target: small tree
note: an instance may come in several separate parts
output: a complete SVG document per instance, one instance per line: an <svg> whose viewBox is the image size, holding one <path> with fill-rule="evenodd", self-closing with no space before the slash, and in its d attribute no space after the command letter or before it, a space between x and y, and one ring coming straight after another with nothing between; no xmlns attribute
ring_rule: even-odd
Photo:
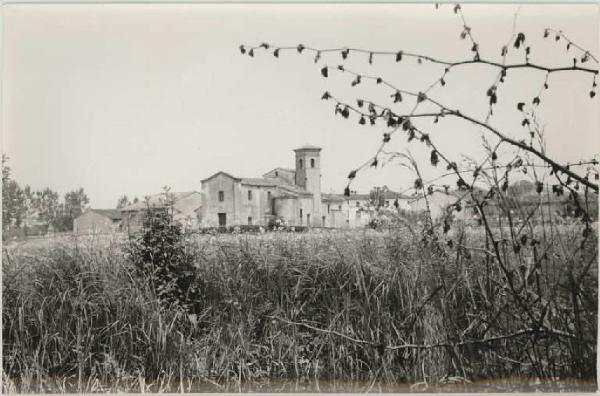
<svg viewBox="0 0 600 396"><path fill-rule="evenodd" d="M172 211L172 202L168 196L168 188L165 193L166 206L153 206L147 205L144 216L143 226L140 234L130 240L129 250L131 259L137 270L139 276L162 302L168 306L175 306L188 311L194 311L194 303L199 301L200 294L199 281L194 264L195 256L186 243L186 237L181 225L173 220Z"/></svg>
<svg viewBox="0 0 600 396"><path fill-rule="evenodd" d="M116 208L119 209L123 208L131 204L127 195L124 195L120 197L117 202Z"/></svg>
<svg viewBox="0 0 600 396"><path fill-rule="evenodd" d="M58 206L58 214L55 219L53 226L56 231L69 231L73 230L74 219L81 215L87 208L90 201L82 188L71 191L65 194L63 203Z"/></svg>
<svg viewBox="0 0 600 396"><path fill-rule="evenodd" d="M9 159L7 155L2 155L2 216L3 230L6 231L12 226L20 227L24 216L27 211L27 204L26 195L24 191L14 179L12 179L11 170L7 163Z"/></svg>

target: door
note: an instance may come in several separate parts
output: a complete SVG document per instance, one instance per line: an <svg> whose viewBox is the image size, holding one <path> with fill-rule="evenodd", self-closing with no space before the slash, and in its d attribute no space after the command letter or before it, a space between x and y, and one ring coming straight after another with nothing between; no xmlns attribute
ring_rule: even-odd
<svg viewBox="0 0 600 396"><path fill-rule="evenodd" d="M218 213L218 218L219 226L223 227L226 226L226 213Z"/></svg>

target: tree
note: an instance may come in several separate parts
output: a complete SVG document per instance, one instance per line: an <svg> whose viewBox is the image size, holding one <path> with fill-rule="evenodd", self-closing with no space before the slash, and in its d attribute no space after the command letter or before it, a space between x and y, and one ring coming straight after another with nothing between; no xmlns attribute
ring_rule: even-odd
<svg viewBox="0 0 600 396"><path fill-rule="evenodd" d="M546 334L545 348L567 350L571 362L560 375L595 379L595 340L583 341L585 334L595 334L597 318L597 281L588 271L597 258L597 233L593 230L589 196L597 200L599 175L597 158L584 158L572 163L561 162L546 152L544 130L541 125L539 111L552 91L552 76L559 73L589 77L590 89L582 94L594 100L597 88L598 60L591 52L571 40L560 30L549 28L533 33L517 30L518 9L514 17L512 37L497 51L497 58L485 58L480 51L480 45L459 4L451 7L460 25L460 39L467 42L471 55L455 61L444 60L433 55L397 49L384 50L346 46L324 49L303 45L275 46L269 43L239 46L242 55L254 57L262 51L279 58L284 52L312 56L322 78L343 78L349 81L351 89L368 83L380 89L390 99L384 100L353 96L354 100L344 100L344 93L325 91L320 99L332 105L335 115L363 126L381 129L381 143L375 153L349 172L345 195L350 195L351 185L363 170L395 159L415 174L414 184L408 188L423 198L430 214L428 197L435 191L451 192L456 201L449 205L440 220L430 217L420 230L422 248L443 257L447 266L459 265L463 257L483 254L481 264L487 271L487 278L482 278L480 287L464 286L463 275L452 276L453 271L464 271L460 265L449 270L441 266L427 268L423 283L432 293L424 298L420 310L428 304L437 312L444 330L438 345L455 349L449 355L449 372L473 358L473 350L458 350L467 344L492 347L485 335L515 345L514 362L521 362L524 354L530 355L529 365L540 367L536 377L550 377L546 370L555 357L536 348L542 333ZM548 235L556 230L544 223L552 215L545 192L564 197L575 207L574 212L581 233L566 248L568 261L558 269L545 250L555 242ZM474 66L495 70L495 78L491 85L483 86L468 80L463 83L485 99L486 114L482 119L448 99L439 100L439 91L444 90L455 70ZM419 89L407 89L372 71L368 73L348 67L348 58L363 57L374 71L378 60L386 58L396 63L414 61L418 65L427 63L439 67L439 73L431 78L432 83ZM443 123L450 118L482 130L483 159L457 158L436 139ZM528 98L503 97L503 83L525 70L542 76L541 86L532 87ZM556 43L568 52L561 66L538 63L532 56L534 44L531 34ZM510 181L527 176L533 183L520 185L516 190L535 191L539 199L531 206L508 205ZM466 209L474 212L463 218L476 218L474 225L481 230L481 239L472 239L461 229L451 232L453 219ZM500 104L508 106L521 128L516 137L514 131L498 126L494 117ZM390 142L403 136L407 146L419 145L428 157L418 159L409 152L386 151ZM453 298L459 300L466 294L463 316L451 314ZM438 177L425 180L422 170L426 165L437 171ZM483 333L465 336L479 322ZM585 301L591 301L593 309L584 313L581 308ZM536 228L535 218L541 213L543 232ZM402 347L430 349L424 345L407 344ZM402 337L409 339L415 335L408 330ZM324 64L325 59L335 61L337 65ZM455 327L460 321L468 325L463 328ZM562 322L550 317L562 314ZM335 322L323 328L335 329ZM516 339L527 335L523 344ZM485 317L481 323L475 318ZM501 314L506 309L510 315Z"/></svg>
<svg viewBox="0 0 600 396"><path fill-rule="evenodd" d="M82 188L71 191L65 194L63 203L58 206L58 215L55 220L53 226L56 231L69 231L73 230L73 225L74 219L81 215L87 207L89 203L89 199Z"/></svg>
<svg viewBox="0 0 600 396"><path fill-rule="evenodd" d="M7 164L9 157L3 154L2 159L2 208L3 230L6 231L13 225L17 227L21 226L23 218L27 210L26 195L16 181L11 178L11 169Z"/></svg>
<svg viewBox="0 0 600 396"><path fill-rule="evenodd" d="M586 64L598 62L596 57L567 38L562 32L548 28L542 33L545 38L552 36L556 42L566 42L567 50L575 51L573 61L561 67L547 66L535 63L530 59L531 49L526 40L525 33L514 31L508 43L498 50L501 60L483 59L479 51L479 45L465 19L461 6L457 4L452 11L460 17L464 25L460 38L471 42L472 57L454 62L442 60L426 54L411 53L400 50L377 51L363 48L344 47L325 49L315 48L303 45L280 47L265 43L255 46L240 45L241 53L253 57L258 50L271 51L276 58L285 51L301 54L312 54L316 64L328 53L340 53L343 61L337 67L321 66L320 73L326 79L335 73L352 77L352 87L372 81L386 91L391 98L391 103L379 103L358 97L354 104L339 99L328 91L323 94L321 99L334 102L335 114L347 120L354 114L360 124L386 128L380 147L372 158L350 173L349 184L354 179L359 171L370 166L377 167L386 145L396 134L404 133L409 142L419 142L430 148L430 163L435 167L440 162L445 163L448 170L453 171L459 183L473 186L484 177L484 172L474 170L492 162L497 163L497 149L501 146L509 146L518 150L520 156L541 160L552 171L557 183L566 188L568 179L598 193L598 183L591 180L592 176L598 180L598 171L584 165L597 164L597 161L582 161L579 165L582 171L575 170L572 164L562 164L547 156L541 144L541 132L536 127L536 114L545 90L549 88L550 75L557 73L576 73L591 75L591 88L588 94L593 99L596 94L598 68ZM423 126L428 119L435 124L444 117L457 118L482 128L489 136L497 141L495 147L490 147L489 157L482 164L468 167L474 177L467 179L460 168L435 144L431 134ZM481 120L451 105L440 103L433 94L436 88L442 89L453 70L471 65L482 65L498 70L496 81L491 86L483 88L489 101L488 117ZM515 101L513 104L529 139L515 139L492 125L490 121L498 102L502 84L509 78L508 73L516 73L528 69L545 73L546 77L542 87L528 103ZM378 59L392 57L398 63L412 58L420 64L426 62L440 66L441 74L431 85L420 91L414 92L397 87L383 77L369 75L349 69L342 64L351 56L366 56L371 65ZM415 103L411 111L405 114L392 110L395 104L411 99ZM522 53L524 62L507 63L508 52ZM418 110L426 105L434 109L423 112ZM523 158L520 165L511 167L519 169L523 164Z"/></svg>
<svg viewBox="0 0 600 396"><path fill-rule="evenodd" d="M38 218L42 221L48 226L54 224L58 215L59 205L59 194L47 187L41 191L36 191L33 201L33 205L38 213Z"/></svg>
<svg viewBox="0 0 600 396"><path fill-rule="evenodd" d="M131 203L128 198L127 195L124 195L119 198L117 203L116 208L119 209L123 208L131 204Z"/></svg>

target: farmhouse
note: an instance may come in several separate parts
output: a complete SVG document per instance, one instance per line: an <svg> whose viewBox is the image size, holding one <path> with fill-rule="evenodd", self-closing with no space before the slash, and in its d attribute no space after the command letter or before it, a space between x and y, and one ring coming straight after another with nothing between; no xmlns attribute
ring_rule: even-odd
<svg viewBox="0 0 600 396"><path fill-rule="evenodd" d="M370 198L368 194L352 194L348 197L341 194L330 194L322 193L321 184L321 147L306 145L295 150L295 169L283 168L275 168L258 178L241 178L222 171L202 180L202 189L201 226L259 225L266 226L278 220L290 226L347 227L355 227L367 224L371 216L366 208Z"/></svg>
<svg viewBox="0 0 600 396"><path fill-rule="evenodd" d="M122 224L121 225L122 214L119 210L113 209L88 209L81 215L74 219L73 228L74 233L80 234L89 233L110 233L121 230Z"/></svg>
<svg viewBox="0 0 600 396"><path fill-rule="evenodd" d="M195 190L190 192L170 192L157 194L148 196L144 199L133 204L121 208L123 228L125 230L134 231L138 230L142 227L145 213L147 209L154 210L173 210L173 219L184 227L189 229L198 227L198 212L202 202L200 193Z"/></svg>

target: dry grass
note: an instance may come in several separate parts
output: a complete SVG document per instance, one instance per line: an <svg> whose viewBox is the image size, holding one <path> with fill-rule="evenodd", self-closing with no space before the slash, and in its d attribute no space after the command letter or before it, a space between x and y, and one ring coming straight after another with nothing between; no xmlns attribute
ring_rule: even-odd
<svg viewBox="0 0 600 396"><path fill-rule="evenodd" d="M3 253L3 392L153 392L262 390L267 391L344 391L435 390L595 389L597 279L596 275L597 233L582 248L576 247L581 233L558 230L539 236L546 258L523 270L518 263L531 261L525 248L511 261L509 249L507 262L515 263L513 284L520 299L507 291L507 280L485 250L460 247L484 246L482 233L455 231L453 248L404 229L387 232L357 231L188 236L187 245L197 267L197 284L202 296L189 313L161 304L143 279L137 277L125 250L126 238L79 238L26 246L9 246ZM574 270L578 290L570 289L566 268ZM532 318L543 319L536 329L532 325Z"/></svg>

